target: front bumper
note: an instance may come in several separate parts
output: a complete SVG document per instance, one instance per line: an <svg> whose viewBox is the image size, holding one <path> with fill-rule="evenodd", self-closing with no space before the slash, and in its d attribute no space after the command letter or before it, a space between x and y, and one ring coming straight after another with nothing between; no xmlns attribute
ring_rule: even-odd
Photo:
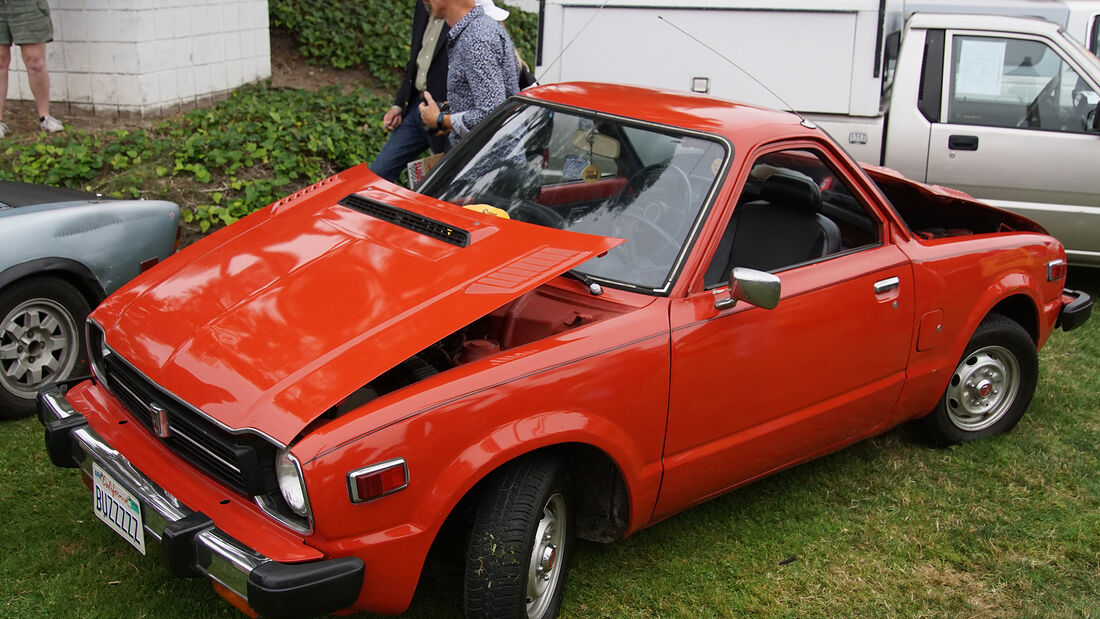
<svg viewBox="0 0 1100 619"><path fill-rule="evenodd" d="M147 543L160 547L163 563L176 576L188 578L206 576L245 600L250 607L261 615L274 617L323 614L350 607L361 593L364 576L364 563L360 558L350 557L302 563L280 563L262 555L217 528L209 517L186 506L151 480L97 434L64 397L65 383L44 388L38 397L38 415L45 428L45 443L52 462L57 466L80 469L91 477L93 461L140 500L145 531L153 538Z"/></svg>
<svg viewBox="0 0 1100 619"><path fill-rule="evenodd" d="M1084 324L1090 317L1093 302L1089 294L1077 290L1063 289L1063 306L1058 319L1057 325L1065 331L1070 331Z"/></svg>

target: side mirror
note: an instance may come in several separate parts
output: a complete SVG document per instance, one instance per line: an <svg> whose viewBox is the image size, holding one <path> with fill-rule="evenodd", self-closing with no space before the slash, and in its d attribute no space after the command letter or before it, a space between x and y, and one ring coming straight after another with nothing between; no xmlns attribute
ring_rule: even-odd
<svg viewBox="0 0 1100 619"><path fill-rule="evenodd" d="M781 283L779 277L773 274L742 267L736 267L731 271L729 288L730 298L720 300L715 303L716 308L723 309L731 307L739 300L764 309L774 309L779 302L781 291Z"/></svg>

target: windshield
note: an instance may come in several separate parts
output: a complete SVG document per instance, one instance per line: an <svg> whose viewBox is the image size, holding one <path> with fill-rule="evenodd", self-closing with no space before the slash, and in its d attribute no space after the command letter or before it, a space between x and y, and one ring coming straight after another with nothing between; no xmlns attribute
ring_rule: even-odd
<svg viewBox="0 0 1100 619"><path fill-rule="evenodd" d="M658 290L667 288L726 157L726 148L718 141L681 133L673 129L645 127L578 111L562 111L527 102L514 102L506 115L466 137L420 189L425 194L460 205L487 204L505 210L512 219L561 229L626 239L622 245L577 267L576 271L602 281Z"/></svg>

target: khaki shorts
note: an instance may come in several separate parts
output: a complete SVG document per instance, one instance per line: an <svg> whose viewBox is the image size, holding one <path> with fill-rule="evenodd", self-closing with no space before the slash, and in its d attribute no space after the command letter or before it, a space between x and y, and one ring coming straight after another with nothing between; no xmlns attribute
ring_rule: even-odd
<svg viewBox="0 0 1100 619"><path fill-rule="evenodd" d="M46 0L0 0L0 45L4 46L43 43L53 41L53 31L49 8Z"/></svg>

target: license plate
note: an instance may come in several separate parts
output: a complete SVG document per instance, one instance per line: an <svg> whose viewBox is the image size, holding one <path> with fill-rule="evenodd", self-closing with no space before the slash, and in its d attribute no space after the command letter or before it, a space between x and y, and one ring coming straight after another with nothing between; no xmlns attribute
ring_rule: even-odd
<svg viewBox="0 0 1100 619"><path fill-rule="evenodd" d="M95 515L142 553L146 554L143 523L140 504L134 496L108 474L93 463L93 507Z"/></svg>

